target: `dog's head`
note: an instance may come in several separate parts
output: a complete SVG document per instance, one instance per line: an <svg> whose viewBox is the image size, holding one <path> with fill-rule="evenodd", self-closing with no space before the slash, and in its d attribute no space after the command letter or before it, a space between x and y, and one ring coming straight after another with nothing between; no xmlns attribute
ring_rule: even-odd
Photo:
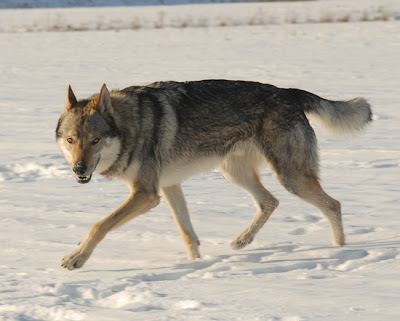
<svg viewBox="0 0 400 321"><path fill-rule="evenodd" d="M110 93L104 83L99 94L95 95L88 99L77 100L70 86L68 88L67 102L59 120L56 130L56 140L76 176L78 183L88 183L94 172L101 173L107 170L118 158L120 151L120 141L118 137L118 132L113 117L113 107L111 102Z"/></svg>

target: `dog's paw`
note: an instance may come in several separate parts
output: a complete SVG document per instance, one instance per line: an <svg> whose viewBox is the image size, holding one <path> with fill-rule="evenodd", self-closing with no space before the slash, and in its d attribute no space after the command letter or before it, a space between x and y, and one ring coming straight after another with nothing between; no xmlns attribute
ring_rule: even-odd
<svg viewBox="0 0 400 321"><path fill-rule="evenodd" d="M238 250L243 248L252 242L254 237L252 236L244 236L240 235L240 236L235 239L235 240L230 243L231 247L235 250Z"/></svg>
<svg viewBox="0 0 400 321"><path fill-rule="evenodd" d="M62 259L62 263L61 266L70 270L72 270L80 268L83 266L90 256L90 253L85 252L82 248L78 246L78 248L70 254L66 256Z"/></svg>
<svg viewBox="0 0 400 321"><path fill-rule="evenodd" d="M337 239L333 239L332 241L332 245L335 246L345 246L346 244L346 242L344 236L338 238Z"/></svg>

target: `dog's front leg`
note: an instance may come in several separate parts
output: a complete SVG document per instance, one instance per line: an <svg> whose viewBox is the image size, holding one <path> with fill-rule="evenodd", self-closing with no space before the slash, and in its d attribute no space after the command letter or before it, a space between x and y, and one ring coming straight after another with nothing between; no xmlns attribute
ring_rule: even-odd
<svg viewBox="0 0 400 321"><path fill-rule="evenodd" d="M116 210L111 214L100 221L93 226L86 237L72 253L63 258L62 262L62 266L70 270L81 268L88 259L97 245L106 235L109 231L118 227L124 224L130 220L141 214L143 214L159 204L160 198L158 195L151 193L138 191L131 194L127 200Z"/></svg>

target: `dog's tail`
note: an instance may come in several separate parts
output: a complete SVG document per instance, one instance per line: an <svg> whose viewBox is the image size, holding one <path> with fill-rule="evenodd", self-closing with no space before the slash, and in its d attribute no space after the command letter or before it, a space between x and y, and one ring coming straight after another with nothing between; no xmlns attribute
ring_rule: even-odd
<svg viewBox="0 0 400 321"><path fill-rule="evenodd" d="M333 101L324 99L316 95L303 91L302 92L304 93L299 95L304 97L303 103L305 113L310 122L328 133L339 134L350 134L359 131L365 127L365 125L372 121L372 113L370 105L365 99L360 97L347 101Z"/></svg>

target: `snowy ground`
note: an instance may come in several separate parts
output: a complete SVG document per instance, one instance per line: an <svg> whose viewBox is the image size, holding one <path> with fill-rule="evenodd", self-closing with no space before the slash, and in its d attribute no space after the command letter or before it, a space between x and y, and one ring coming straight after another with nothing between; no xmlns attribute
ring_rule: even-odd
<svg viewBox="0 0 400 321"><path fill-rule="evenodd" d="M329 24L292 24L217 28L151 29L112 31L28 33L0 33L0 203L0 320L270 320L279 321L330 320L396 321L400 319L400 249L399 186L400 170L399 123L400 25L399 21ZM348 245L342 248L331 247L328 224L315 209L289 194L277 183L268 170L263 171L263 182L280 201L281 205L248 248L237 252L230 249L229 244L249 222L254 211L251 201L245 193L224 181L217 172L190 179L184 185L194 226L201 240L202 259L192 262L186 260L184 246L165 203L108 235L82 269L71 272L60 268L61 258L72 250L93 224L119 205L127 194L125 186L96 177L89 185L78 185L54 142L55 125L66 98L66 86L70 83L79 97L85 97L99 90L104 81L111 89L160 80L191 80L204 78L221 78L255 80L286 87L299 87L333 99L349 99L360 95L368 98L374 109L375 121L364 133L352 139L331 138L318 133L321 151L322 183L327 192L342 202ZM6 11L16 18L16 11Z"/></svg>
<svg viewBox="0 0 400 321"><path fill-rule="evenodd" d="M260 25L319 23L370 21L383 21L400 20L400 3L396 0L355 0L351 1L343 0L326 1L259 3L219 4L209 5L191 5L128 7L124 8L114 7L93 8L47 9L0 10L0 32L27 32L52 31L125 30L175 28L208 28L249 25L253 26Z"/></svg>

